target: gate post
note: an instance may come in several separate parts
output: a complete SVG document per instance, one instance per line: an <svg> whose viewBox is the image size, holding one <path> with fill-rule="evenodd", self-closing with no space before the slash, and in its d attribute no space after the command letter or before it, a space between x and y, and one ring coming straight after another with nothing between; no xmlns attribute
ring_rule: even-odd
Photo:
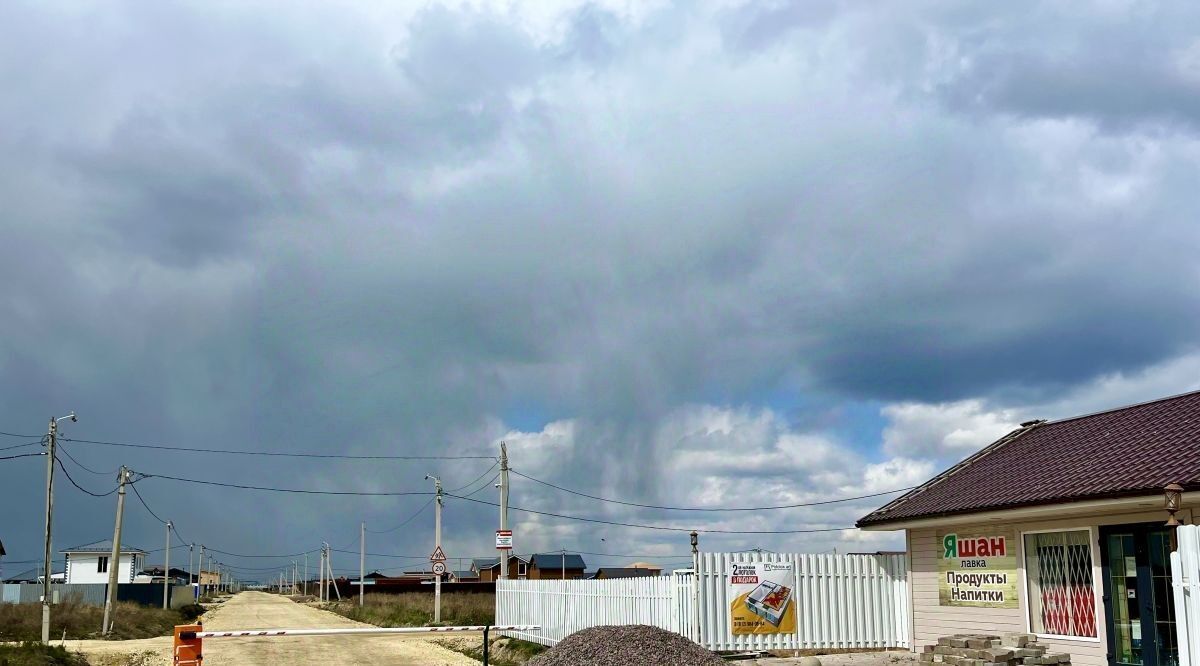
<svg viewBox="0 0 1200 666"><path fill-rule="evenodd" d="M489 665L489 647L490 649L489 633L490 625L485 625L483 631L483 642L482 665L487 666Z"/></svg>
<svg viewBox="0 0 1200 666"><path fill-rule="evenodd" d="M191 625L176 625L173 634L173 665L178 666L202 666L202 639L196 636L197 632L202 631L203 627L201 623Z"/></svg>

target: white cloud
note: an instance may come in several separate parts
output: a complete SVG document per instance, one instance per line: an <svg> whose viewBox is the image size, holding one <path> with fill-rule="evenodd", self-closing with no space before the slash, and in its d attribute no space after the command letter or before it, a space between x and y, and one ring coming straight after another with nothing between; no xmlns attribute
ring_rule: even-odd
<svg viewBox="0 0 1200 666"><path fill-rule="evenodd" d="M910 402L888 405L882 408L882 415L890 421L883 433L883 450L890 455L910 457L940 458L949 457L960 458L994 441L1017 425L1012 410L989 410L982 400L971 399L960 401L934 404Z"/></svg>

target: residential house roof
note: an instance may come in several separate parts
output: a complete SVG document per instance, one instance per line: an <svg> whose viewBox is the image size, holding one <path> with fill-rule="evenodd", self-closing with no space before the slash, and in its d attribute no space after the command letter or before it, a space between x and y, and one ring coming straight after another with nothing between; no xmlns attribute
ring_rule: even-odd
<svg viewBox="0 0 1200 666"><path fill-rule="evenodd" d="M59 552L68 553L79 553L88 552L111 553L113 543L111 538L65 549ZM121 554L147 554L144 550L127 544L123 544L120 550Z"/></svg>
<svg viewBox="0 0 1200 666"><path fill-rule="evenodd" d="M859 520L859 527L984 511L1086 500L1157 494L1169 483L1179 483L1187 490L1200 490L1200 391L1052 422L1030 421L927 482Z"/></svg>
<svg viewBox="0 0 1200 666"><path fill-rule="evenodd" d="M478 572L471 570L456 570L451 572L452 576L456 579L478 579L479 576Z"/></svg>
<svg viewBox="0 0 1200 666"><path fill-rule="evenodd" d="M539 569L546 569L563 568L573 570L581 570L585 569L585 564L581 555L569 553L538 553L531 556L533 565Z"/></svg>
<svg viewBox="0 0 1200 666"><path fill-rule="evenodd" d="M492 557L490 558L474 558L472 561L472 568L477 571L488 569L499 567L500 557ZM529 558L514 554L510 556L513 559L526 563L530 562Z"/></svg>
<svg viewBox="0 0 1200 666"><path fill-rule="evenodd" d="M36 582L40 576L40 568L33 568L4 578L4 582L12 582L12 583L33 581Z"/></svg>
<svg viewBox="0 0 1200 666"><path fill-rule="evenodd" d="M656 577L661 574L662 570L638 567L600 567L592 577L597 579L618 578Z"/></svg>

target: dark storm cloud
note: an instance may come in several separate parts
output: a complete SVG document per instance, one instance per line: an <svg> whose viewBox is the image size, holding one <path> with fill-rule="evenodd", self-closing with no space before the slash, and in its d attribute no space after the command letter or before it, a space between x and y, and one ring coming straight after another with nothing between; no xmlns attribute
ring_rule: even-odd
<svg viewBox="0 0 1200 666"><path fill-rule="evenodd" d="M609 494L670 501L754 500L744 476L778 497L836 495L867 484L918 480L930 463L836 454L840 442L808 423L804 407L763 408L761 395L820 395L821 401L946 400L1075 386L1102 373L1132 372L1194 349L1197 145L1185 120L1189 45L1176 19L1115 7L1077 20L1054 4L1033 13L931 6L869 12L793 2L715 7L669 6L635 15L604 6L511 10L451 7L330 9L238 6L3 6L0 25L23 27L0 42L0 71L11 93L1 98L0 200L4 201L0 304L0 429L41 431L49 414L78 410L75 436L254 450L385 452L488 451L510 434L548 479ZM196 540L293 552L326 538L350 541L359 518L385 528L417 509L420 500L319 499L226 492L147 479L144 493ZM300 487L422 490L427 472L460 486L482 475L491 461L369 464L202 458L77 446L72 452L101 472L124 462L142 471ZM64 485L63 542L85 541L111 528L109 504L84 500ZM463 503L455 511L455 553L480 548L495 510ZM653 521L656 516L525 490L530 505ZM525 404L561 424L519 433L498 419ZM570 547L585 528L525 517L547 534L538 547ZM1 499L39 497L38 470L6 481ZM794 521L848 522L866 506L797 514ZM404 530L379 540L380 550L426 549ZM158 529L142 515L130 537L151 544ZM734 468L720 454L734 448L752 452L753 464ZM1132 45L1127 67L1095 41ZM38 527L30 523L12 545L35 551ZM1120 31L1122 17L1136 19L1137 36Z"/></svg>

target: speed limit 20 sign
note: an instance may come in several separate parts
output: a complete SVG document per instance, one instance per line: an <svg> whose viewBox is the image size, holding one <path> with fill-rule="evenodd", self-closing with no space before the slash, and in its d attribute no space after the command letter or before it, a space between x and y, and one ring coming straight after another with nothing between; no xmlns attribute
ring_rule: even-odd
<svg viewBox="0 0 1200 666"><path fill-rule="evenodd" d="M440 576L446 574L446 566L444 562L438 562L433 563L432 570L434 574Z"/></svg>

